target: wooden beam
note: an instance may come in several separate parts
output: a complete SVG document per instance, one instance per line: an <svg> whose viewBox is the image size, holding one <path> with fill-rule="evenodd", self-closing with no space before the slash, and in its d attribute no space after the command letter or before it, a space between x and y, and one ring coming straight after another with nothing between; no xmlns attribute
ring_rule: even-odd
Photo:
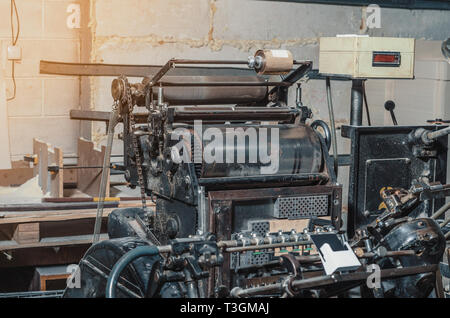
<svg viewBox="0 0 450 318"><path fill-rule="evenodd" d="M103 159L106 151L106 147L102 146L101 150L94 147L94 143L79 137L78 144L78 166L103 166ZM99 192L101 180L101 176L102 168L93 168L91 169L78 169L77 185L79 190L93 197L99 197ZM110 192L110 188L109 173L106 185L106 191L105 196L109 198Z"/></svg>
<svg viewBox="0 0 450 318"><path fill-rule="evenodd" d="M6 169L0 170L0 186L18 186L24 183L30 179L33 178L33 168L14 168L12 169Z"/></svg>
<svg viewBox="0 0 450 318"><path fill-rule="evenodd" d="M58 171L48 172L48 166L54 166L63 167L63 153L61 149L56 147L52 148L50 144L44 142L37 139L33 139L33 155L37 157L33 170L33 174L34 176L38 175L38 183L42 190L43 194L50 192L51 197L63 197L63 183L64 185L63 169L59 169Z"/></svg>
<svg viewBox="0 0 450 318"><path fill-rule="evenodd" d="M42 190L43 194L46 194L48 191L48 153L50 145L37 139L33 139L33 154L37 156L37 164L34 165L34 176L38 175L38 183Z"/></svg>
<svg viewBox="0 0 450 318"><path fill-rule="evenodd" d="M70 118L76 120L85 120L94 121L109 122L110 116L110 112L106 111L99 111L79 110L74 109L70 110Z"/></svg>
<svg viewBox="0 0 450 318"><path fill-rule="evenodd" d="M14 268L26 266L43 266L61 264L71 264L78 263L92 243L88 242L84 244L74 245L68 245L58 246L58 248L39 248L41 247L25 249L18 248L10 251L5 252L13 257L10 260L0 254L0 268Z"/></svg>
<svg viewBox="0 0 450 318"><path fill-rule="evenodd" d="M58 198L63 198L64 169L59 169L56 171L52 171L50 174L50 193L51 197ZM63 167L63 151L59 148L56 147L52 150L50 150L50 156L49 160L51 165L54 166Z"/></svg>
<svg viewBox="0 0 450 318"><path fill-rule="evenodd" d="M1 215L0 222L0 226L4 224L24 223L31 222L46 222L61 221L81 219L90 218L96 218L96 209L87 209L85 210L76 210L54 211L50 211L18 212L5 212ZM117 208L105 208L104 211L103 216L106 217Z"/></svg>
<svg viewBox="0 0 450 318"><path fill-rule="evenodd" d="M19 249L31 248L54 247L64 246L71 245L76 245L91 244L93 235L79 235L77 236L71 236L48 238L35 243L20 244L14 241L0 241L0 251L7 251ZM108 239L108 234L100 234L100 240L104 240Z"/></svg>
<svg viewBox="0 0 450 318"><path fill-rule="evenodd" d="M35 243L39 242L40 237L39 234L39 223L35 222L36 223L22 223L17 225L13 236L14 241L15 241L20 244L31 243Z"/></svg>

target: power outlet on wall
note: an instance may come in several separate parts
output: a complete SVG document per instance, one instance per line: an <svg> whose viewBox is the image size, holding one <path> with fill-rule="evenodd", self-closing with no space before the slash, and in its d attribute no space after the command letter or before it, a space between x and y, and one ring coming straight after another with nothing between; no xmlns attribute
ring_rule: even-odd
<svg viewBox="0 0 450 318"><path fill-rule="evenodd" d="M22 56L22 54L21 47L16 45L9 45L7 49L7 56L8 60L21 60Z"/></svg>

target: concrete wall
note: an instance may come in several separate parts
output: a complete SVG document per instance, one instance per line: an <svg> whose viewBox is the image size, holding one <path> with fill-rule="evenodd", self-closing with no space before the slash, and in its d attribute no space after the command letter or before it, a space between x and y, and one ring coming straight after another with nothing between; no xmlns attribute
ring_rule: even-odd
<svg viewBox="0 0 450 318"><path fill-rule="evenodd" d="M17 86L16 99L7 102L12 160L23 159L23 154L32 153L32 139L36 137L60 147L67 153L76 151L76 140L80 132L80 123L69 119L69 109L79 108L80 81L79 77L70 77L39 75L39 60L49 60L75 62L80 61L80 29L69 29L66 25L66 19L69 14L65 11L70 3L87 3L87 1L59 0L16 0L20 23L20 36L17 44L22 48L22 60L15 63L15 75ZM0 0L0 67L4 69L6 76L7 97L13 96L13 84L11 76L11 62L6 59L6 47L11 44L10 9L10 0Z"/></svg>
<svg viewBox="0 0 450 318"><path fill-rule="evenodd" d="M292 51L296 59L311 59L318 67L318 38L322 36L334 36L338 34L368 34L372 36L387 36L410 37L429 40L443 40L449 36L450 24L450 11L413 11L397 9L381 9L381 29L366 29L365 24L365 11L360 7L292 3L267 1L233 0L157 0L149 1L129 0L125 8L122 0L91 0L92 49L91 62L143 64L162 64L172 57L206 59L245 59L259 48L285 48ZM310 81L303 86L303 102L313 108L315 118L328 119L325 89L325 83L321 81ZM332 82L335 116L338 126L349 122L350 82ZM100 110L109 110L112 103L110 92L111 78L96 78L91 80L91 107ZM384 109L382 105L371 105L371 111L374 124L384 125ZM92 138L98 141L103 141L104 125L93 125ZM349 141L339 138L339 153L349 153ZM340 181L347 184L348 169L342 169Z"/></svg>
<svg viewBox="0 0 450 318"><path fill-rule="evenodd" d="M37 137L63 148L66 153L76 151L76 140L79 135L104 143L105 125L69 120L69 110L74 108L110 110L113 102L110 93L111 78L104 77L86 78L39 75L39 60L44 59L71 62L127 63L132 64L162 64L172 57L208 59L245 59L259 48L285 48L292 51L296 59L311 59L318 67L318 37L345 33L408 37L431 40L442 40L449 36L450 24L450 11L413 11L397 9L381 9L381 29L369 29L365 27L365 11L359 7L244 0L16 0L21 22L21 33L18 44L22 47L23 60L16 64L17 98L8 103L11 148L13 159L20 159L23 154L32 152L32 138ZM11 0L0 0L0 28L1 54L0 67L5 68L7 78L8 96L12 95L11 67L5 56L6 46L11 42L9 13ZM328 119L325 89L325 83L321 81L311 81L303 85L303 102L313 108L315 118ZM350 83L332 81L333 99L338 126L347 122L349 114ZM66 25L67 7L70 3L80 3L82 10L82 29L68 29ZM374 124L385 124L386 118L382 105L370 105ZM348 142L339 138L339 149L341 153L349 152Z"/></svg>

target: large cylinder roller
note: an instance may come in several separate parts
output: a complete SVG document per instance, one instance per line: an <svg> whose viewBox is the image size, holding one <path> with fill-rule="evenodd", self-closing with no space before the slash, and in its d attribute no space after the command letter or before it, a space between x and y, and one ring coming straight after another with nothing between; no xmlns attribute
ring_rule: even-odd
<svg viewBox="0 0 450 318"><path fill-rule="evenodd" d="M189 155L191 161L197 164L197 173L199 178L244 177L266 175L314 174L322 173L323 168L323 157L321 143L317 133L310 127L306 125L239 125L208 126L204 125L201 130L189 128L192 139L190 146L191 151ZM203 152L198 146L202 146Z"/></svg>

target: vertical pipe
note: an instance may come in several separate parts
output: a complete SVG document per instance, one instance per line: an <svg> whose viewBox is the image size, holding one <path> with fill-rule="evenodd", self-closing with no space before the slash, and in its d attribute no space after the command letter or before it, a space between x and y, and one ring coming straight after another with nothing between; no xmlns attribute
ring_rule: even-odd
<svg viewBox="0 0 450 318"><path fill-rule="evenodd" d="M352 81L351 96L351 104L350 121L350 125L355 126L362 126L362 121L363 99L363 80L359 79L353 79Z"/></svg>

